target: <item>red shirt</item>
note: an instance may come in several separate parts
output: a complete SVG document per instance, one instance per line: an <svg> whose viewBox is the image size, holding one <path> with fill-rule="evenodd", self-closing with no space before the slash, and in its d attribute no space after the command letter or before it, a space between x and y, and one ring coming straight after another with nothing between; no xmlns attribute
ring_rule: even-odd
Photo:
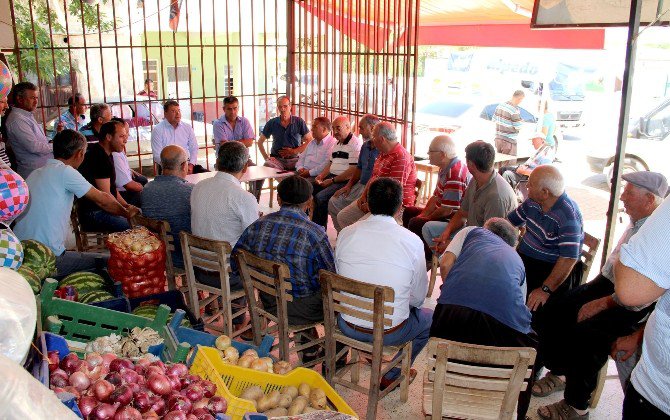
<svg viewBox="0 0 670 420"><path fill-rule="evenodd" d="M461 162L458 158L454 158L449 166L439 172L437 185L433 195L439 199L439 205L443 207L455 209L459 208L468 183L469 174L466 163Z"/></svg>
<svg viewBox="0 0 670 420"><path fill-rule="evenodd" d="M389 153L380 153L374 165L371 177L368 183L379 177L387 177L395 179L399 181L403 188L403 207L414 206L415 200L416 170L413 158L399 142L395 146Z"/></svg>

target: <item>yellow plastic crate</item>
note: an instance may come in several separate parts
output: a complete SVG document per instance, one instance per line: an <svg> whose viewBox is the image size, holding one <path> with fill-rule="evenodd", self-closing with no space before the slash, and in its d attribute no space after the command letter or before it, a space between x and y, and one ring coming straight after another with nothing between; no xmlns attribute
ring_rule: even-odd
<svg viewBox="0 0 670 420"><path fill-rule="evenodd" d="M231 416L233 420L242 419L245 413L255 411L255 406L251 401L238 398L248 387L255 385L260 386L266 395L274 390L280 390L287 386L299 386L302 382L307 383L310 387L322 389L326 394L329 404L339 412L357 417L357 415L342 398L335 391L320 374L313 370L304 368L295 368L289 374L281 375L257 371L224 363L216 349L202 346L198 346L196 354L190 369L190 373L197 375L214 383L217 387L217 394L227 399L228 403L227 415Z"/></svg>

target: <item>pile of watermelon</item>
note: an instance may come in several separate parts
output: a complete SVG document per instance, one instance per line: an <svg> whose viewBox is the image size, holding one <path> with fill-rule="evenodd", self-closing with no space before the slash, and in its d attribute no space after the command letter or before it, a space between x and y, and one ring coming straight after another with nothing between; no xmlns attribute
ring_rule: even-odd
<svg viewBox="0 0 670 420"><path fill-rule="evenodd" d="M132 312L132 314L154 320L158 309L158 305L144 304L135 308ZM192 325L187 317L184 317L180 325L184 327L191 327ZM167 321L169 322L173 319L174 313L172 313Z"/></svg>
<svg viewBox="0 0 670 420"><path fill-rule="evenodd" d="M114 296L107 291L107 282L103 277L95 273L89 272L78 272L69 275L59 282L59 288L68 285L72 286L77 290L78 296L78 302L87 304L114 299Z"/></svg>
<svg viewBox="0 0 670 420"><path fill-rule="evenodd" d="M56 257L49 247L35 240L30 239L21 241L24 253L23 263L16 272L22 275L30 285L34 293L37 294L41 291L42 282L47 278L56 274Z"/></svg>

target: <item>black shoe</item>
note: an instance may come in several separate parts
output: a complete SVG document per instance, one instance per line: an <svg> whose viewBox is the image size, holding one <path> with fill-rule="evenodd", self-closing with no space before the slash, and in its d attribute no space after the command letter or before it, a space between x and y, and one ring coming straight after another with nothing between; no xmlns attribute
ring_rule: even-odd
<svg viewBox="0 0 670 420"><path fill-rule="evenodd" d="M303 353L302 356L302 362L303 364L307 364L321 357L323 357L324 353L323 349L319 348L317 351L310 353Z"/></svg>

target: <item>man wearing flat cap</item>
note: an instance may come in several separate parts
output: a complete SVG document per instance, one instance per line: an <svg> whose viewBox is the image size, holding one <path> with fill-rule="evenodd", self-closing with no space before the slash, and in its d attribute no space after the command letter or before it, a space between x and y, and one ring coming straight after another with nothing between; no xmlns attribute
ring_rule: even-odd
<svg viewBox="0 0 670 420"><path fill-rule="evenodd" d="M277 187L279 211L263 216L246 228L232 251L232 256L240 249L248 251L258 257L287 264L290 270L293 300L287 303L288 321L289 325L302 325L323 321L323 310L319 280L319 269L335 271L333 251L324 228L311 221L306 213L311 204L313 188L310 182L300 176L295 175L282 180ZM276 313L276 304L274 298L270 298L262 293L260 297L266 310ZM231 261L232 277L240 277L234 257ZM315 351L313 355L307 351L303 356L303 363L318 356ZM311 334L317 334L316 329Z"/></svg>
<svg viewBox="0 0 670 420"><path fill-rule="evenodd" d="M563 297L547 304L545 310L546 319L538 333L540 340L538 357L542 357L544 364L551 372L534 384L532 391L535 396L545 396L555 391L564 389L564 399L557 403L539 408L538 413L543 418L548 418L553 412L571 413L570 418L576 418L575 413L581 416L587 413L590 397L596 387L599 371L607 361L608 355L617 353L616 344L618 338L633 334L640 326L640 322L653 310L654 304L637 307L624 306L614 292L614 267L619 259L621 247L629 241L662 202L668 191L667 179L660 173L642 171L621 176L626 183L620 198L630 219L630 223L617 245L610 254L599 275L592 281L571 290Z"/></svg>

